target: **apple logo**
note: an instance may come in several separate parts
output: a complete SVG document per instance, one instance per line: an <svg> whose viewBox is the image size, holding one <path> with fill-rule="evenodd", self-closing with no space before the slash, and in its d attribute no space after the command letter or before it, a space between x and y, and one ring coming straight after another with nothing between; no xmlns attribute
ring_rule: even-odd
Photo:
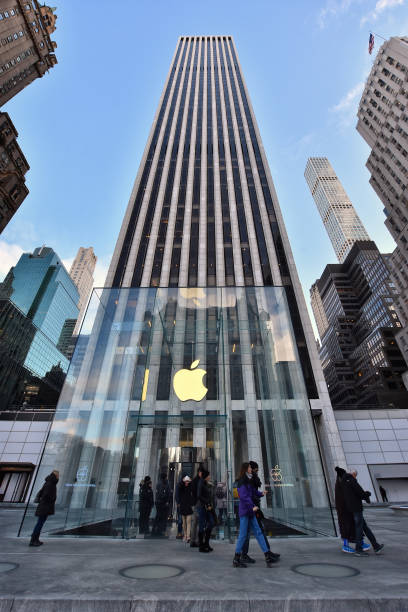
<svg viewBox="0 0 408 612"><path fill-rule="evenodd" d="M206 372L204 369L196 369L200 360L196 360L190 365L190 370L186 369L182 369L177 372L176 373L173 378L173 388L178 398L182 401L192 400L197 401L201 401L205 396L208 390L203 384L202 380Z"/></svg>

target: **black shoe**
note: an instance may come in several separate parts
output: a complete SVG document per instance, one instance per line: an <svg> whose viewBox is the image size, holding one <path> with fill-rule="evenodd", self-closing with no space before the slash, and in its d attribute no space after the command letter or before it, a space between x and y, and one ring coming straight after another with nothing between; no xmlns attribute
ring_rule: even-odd
<svg viewBox="0 0 408 612"><path fill-rule="evenodd" d="M29 546L37 547L42 545L44 543L40 542L37 538L33 538L33 536L30 541Z"/></svg>
<svg viewBox="0 0 408 612"><path fill-rule="evenodd" d="M256 563L256 560L250 557L248 554L243 554L242 552L241 556L241 560L243 563L247 563L252 564Z"/></svg>
<svg viewBox="0 0 408 612"><path fill-rule="evenodd" d="M274 558L279 559L281 555L278 553L274 553L273 551L269 551Z"/></svg>
<svg viewBox="0 0 408 612"><path fill-rule="evenodd" d="M265 554L265 559L267 567L272 567L272 565L278 561L278 559L272 555L271 551L267 551Z"/></svg>
<svg viewBox="0 0 408 612"><path fill-rule="evenodd" d="M364 557L368 557L369 555L369 554L361 549L362 550L358 550L356 549L354 553L355 556Z"/></svg>
<svg viewBox="0 0 408 612"><path fill-rule="evenodd" d="M380 552L384 547L384 544L378 544L376 545L378 546L374 547L374 551L376 554Z"/></svg>
<svg viewBox="0 0 408 612"><path fill-rule="evenodd" d="M235 555L233 559L233 567L239 567L246 568L247 566L246 564L242 562L240 554L235 553Z"/></svg>

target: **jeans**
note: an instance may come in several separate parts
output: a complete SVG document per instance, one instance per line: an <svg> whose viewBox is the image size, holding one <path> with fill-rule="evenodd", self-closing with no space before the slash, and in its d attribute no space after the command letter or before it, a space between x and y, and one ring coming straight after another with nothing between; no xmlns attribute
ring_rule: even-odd
<svg viewBox="0 0 408 612"><path fill-rule="evenodd" d="M192 521L191 526L191 543L196 543L197 539L197 529L199 521L198 511L198 507L196 505L193 509Z"/></svg>
<svg viewBox="0 0 408 612"><path fill-rule="evenodd" d="M241 554L243 550L244 544L248 533L249 525L252 529L260 547L265 554L268 550L265 542L265 538L260 528L255 516L249 516L245 515L247 516L240 517L240 528L238 540L236 546L236 553Z"/></svg>
<svg viewBox="0 0 408 612"><path fill-rule="evenodd" d="M207 511L204 507L200 506L198 509L199 517L199 532L203 532L207 529L212 529L214 526L214 518L212 514L212 512Z"/></svg>
<svg viewBox="0 0 408 612"><path fill-rule="evenodd" d="M374 549L378 548L378 544L374 535L371 530L368 526L364 519L363 514L363 510L358 512L354 512L353 514L355 526L356 548L356 551L361 551L363 542L363 535L366 535Z"/></svg>
<svg viewBox="0 0 408 612"><path fill-rule="evenodd" d="M39 537L41 531L43 526L47 519L47 516L39 516L36 524L32 533L32 538L36 538Z"/></svg>
<svg viewBox="0 0 408 612"><path fill-rule="evenodd" d="M162 535L165 533L167 524L169 508L169 504L162 504L156 503L156 515L154 523L152 532L158 534Z"/></svg>
<svg viewBox="0 0 408 612"><path fill-rule="evenodd" d="M247 537L243 546L242 553L246 555L248 554L250 538L250 524L248 523ZM264 526L263 528L262 520L256 517L256 519L260 528L268 550L270 550L270 546L264 531Z"/></svg>

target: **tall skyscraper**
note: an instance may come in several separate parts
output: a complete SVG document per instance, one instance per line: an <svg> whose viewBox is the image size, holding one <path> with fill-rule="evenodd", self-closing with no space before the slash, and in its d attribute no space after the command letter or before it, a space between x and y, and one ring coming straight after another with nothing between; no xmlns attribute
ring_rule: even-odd
<svg viewBox="0 0 408 612"><path fill-rule="evenodd" d="M94 281L93 274L97 260L92 247L86 248L80 247L72 265L70 271L70 275L76 286L80 296L78 305L79 313L76 325L74 331L74 335L78 335L89 297L92 290Z"/></svg>
<svg viewBox="0 0 408 612"><path fill-rule="evenodd" d="M30 401L34 404L56 403L70 361L58 348L65 331L67 321L77 318L79 293L58 256L51 248L43 246L21 256L16 266L11 269L0 287L0 319L2 333L0 339L0 398L4 407Z"/></svg>
<svg viewBox="0 0 408 612"><path fill-rule="evenodd" d="M305 173L305 177L337 257L340 263L344 262L354 243L359 240L370 240L368 235L341 183L327 158L323 157L308 158Z"/></svg>
<svg viewBox="0 0 408 612"><path fill-rule="evenodd" d="M315 316L321 340L320 356L333 407L347 409L383 407L404 408L408 401L408 394L401 378L406 366L394 336L402 327L393 305L395 294L386 263L386 256L380 254L373 241L356 241L343 264L328 264L320 277L310 290L312 308Z"/></svg>
<svg viewBox="0 0 408 612"><path fill-rule="evenodd" d="M16 0L13 4L7 0L0 0L0 107L37 78L41 77L58 62L54 53L57 44L49 38L56 28L55 24L57 17L53 9L45 5L40 5L37 0Z"/></svg>
<svg viewBox="0 0 408 612"><path fill-rule="evenodd" d="M29 170L29 166L16 140L18 133L9 117L8 113L0 113L0 234L13 216L29 192L25 182L25 174Z"/></svg>
<svg viewBox="0 0 408 612"><path fill-rule="evenodd" d="M379 50L359 104L357 130L372 149L366 165L371 174L370 183L384 205L384 212L386 216L385 224L397 245L389 261L392 277L397 289L395 305L403 327L396 337L405 359L408 364L408 196L406 192L408 171L408 37L393 37L384 43Z"/></svg>
<svg viewBox="0 0 408 612"><path fill-rule="evenodd" d="M137 534L137 501L139 480L148 472L155 482L162 471L167 472L174 487L182 471L192 474L201 460L208 466L215 481L226 480L229 493L227 530L234 534L233 481L243 460L257 460L268 489L263 511L287 528L309 533L332 533L332 523L312 418L316 418L330 477L336 464L345 461L302 292L258 128L233 41L230 36L184 36L179 39L133 189L107 277L105 289L94 292L82 330L89 335L84 355L74 355L58 410L70 426L53 427L38 477L47 471L58 447L63 495L53 524L70 533L86 533L86 526L104 519L106 528L127 538ZM128 509L123 515L117 501L123 499Z"/></svg>

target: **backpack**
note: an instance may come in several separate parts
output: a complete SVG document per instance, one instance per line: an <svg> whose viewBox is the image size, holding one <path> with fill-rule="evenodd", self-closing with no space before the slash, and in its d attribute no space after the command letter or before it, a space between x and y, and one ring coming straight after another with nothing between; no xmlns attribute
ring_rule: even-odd
<svg viewBox="0 0 408 612"><path fill-rule="evenodd" d="M221 500L225 498L224 487L222 484L218 484L216 490L216 498Z"/></svg>

